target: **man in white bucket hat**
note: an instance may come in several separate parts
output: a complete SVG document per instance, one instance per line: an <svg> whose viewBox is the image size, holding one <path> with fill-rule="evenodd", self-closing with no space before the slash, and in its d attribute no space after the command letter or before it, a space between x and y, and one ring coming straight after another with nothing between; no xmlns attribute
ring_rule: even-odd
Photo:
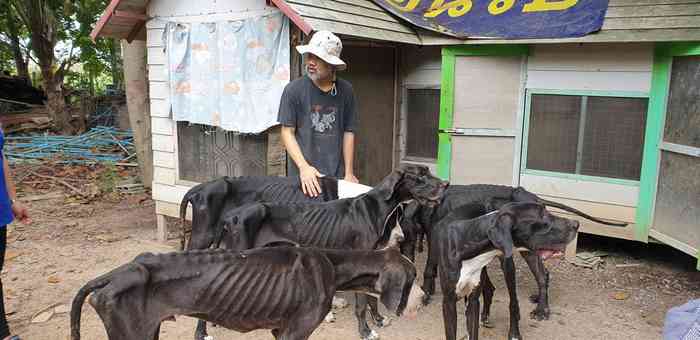
<svg viewBox="0 0 700 340"><path fill-rule="evenodd" d="M342 44L339 38L329 31L317 31L308 44L297 46L297 51L303 55L306 75L289 83L285 88L281 98L278 119L282 126L281 137L287 151L293 162L288 162L288 176L299 176L303 192L310 196L317 196L321 190L317 178L326 175L336 177L352 183L359 183L353 172L354 150L354 130L356 126L357 107L352 86L348 81L336 78L336 71L346 69L346 64L340 58Z"/></svg>

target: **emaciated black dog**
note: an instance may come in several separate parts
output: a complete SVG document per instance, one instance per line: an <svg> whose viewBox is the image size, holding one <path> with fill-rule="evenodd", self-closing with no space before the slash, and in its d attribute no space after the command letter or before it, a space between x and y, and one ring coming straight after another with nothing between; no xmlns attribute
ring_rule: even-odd
<svg viewBox="0 0 700 340"><path fill-rule="evenodd" d="M73 302L71 312L71 340L79 340L81 310L85 299L91 293L90 303L95 309L105 325L109 340L158 340L161 321L179 315L186 315L213 322L224 327L245 333L257 329L270 329L276 340L306 340L322 321L331 308L331 301L336 290L352 290L377 294L384 305L399 316L406 311L413 315L420 304L420 288L414 286L415 266L394 248L378 251L345 251L292 247L275 247L238 252L223 250L201 250L158 255L142 254L133 261L89 282L79 290Z"/></svg>
<svg viewBox="0 0 700 340"><path fill-rule="evenodd" d="M465 220L474 218L499 209L507 203L520 202L530 202L537 203L567 211L598 223L615 226L625 226L627 223L617 223L602 220L560 203L543 199L521 187L481 184L472 185L451 185L445 192L441 204L436 207L426 207L411 203L406 209L401 223L406 239L402 244L402 250L409 258L414 259L415 245L422 235L426 235L430 246L430 239L432 231L450 214L452 220ZM521 254L526 261L535 278L538 285L538 293L531 298L538 306L530 313L533 319L541 320L548 319L550 314L548 298L549 274L541 259L537 254L522 250ZM429 250L427 263L425 268L423 286L427 303L435 289L435 278L437 274L437 260L433 259ZM486 272L483 284L485 294L484 308L482 314L482 321L486 326L490 325L489 317L490 313L491 298L494 289Z"/></svg>
<svg viewBox="0 0 700 340"><path fill-rule="evenodd" d="M456 340L456 303L458 298L465 297L468 339L478 340L480 284L484 267L497 256L503 256L503 267L510 298L510 323L508 340L522 340L519 329L519 307L515 283L515 270L513 255L513 248L523 248L540 256L545 256L563 252L567 244L575 238L579 225L577 221L559 217L548 212L543 204L535 203L510 203L503 206L498 210L474 219L453 221L446 225L440 224L434 229L431 239L430 250L438 260L440 280L443 296L443 312L446 340Z"/></svg>
<svg viewBox="0 0 700 340"><path fill-rule="evenodd" d="M180 215L183 230L181 244L182 250L201 249L209 248L213 244L221 237L220 218L224 212L249 203L258 202L324 202L338 199L338 184L336 178L328 177L318 178L322 190L321 195L314 197L306 196L301 190L299 177L250 176L249 177L223 177L197 185L188 190L180 203ZM192 204L192 225L190 230L185 230L185 217L188 204ZM190 234L189 241L186 234Z"/></svg>
<svg viewBox="0 0 700 340"><path fill-rule="evenodd" d="M223 238L227 248L238 250L285 244L337 249L359 249L370 250L388 242L395 225L387 222L400 204L412 199L426 206L436 205L448 184L430 174L426 166L406 165L393 172L372 190L357 197L316 204L290 204L256 203L225 213L223 219L227 235ZM378 336L368 326L365 317L367 300L365 295L357 295L356 314L358 321L358 328L362 339L372 339ZM370 298L371 316L379 323L383 320L374 307Z"/></svg>

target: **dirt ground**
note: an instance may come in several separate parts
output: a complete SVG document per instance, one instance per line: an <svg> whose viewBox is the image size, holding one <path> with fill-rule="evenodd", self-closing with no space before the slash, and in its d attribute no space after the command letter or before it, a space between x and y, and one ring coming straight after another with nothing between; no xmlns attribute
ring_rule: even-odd
<svg viewBox="0 0 700 340"><path fill-rule="evenodd" d="M27 226L15 224L9 228L7 257L2 277L11 328L26 340L63 340L69 338L69 320L67 310L77 289L87 281L128 261L143 252L163 252L175 249L178 243L173 220L171 238L167 245L156 242L154 204L145 193L97 200L85 204L62 198L35 201L28 203L35 223ZM521 330L524 339L627 339L644 340L659 339L665 313L669 308L700 297L700 275L694 269L694 259L665 246L634 243L595 237L579 236L579 251L603 250L609 253L600 269L579 268L560 259L547 262L552 274L550 299L552 315L550 320L538 322L529 319L529 313L534 307L526 297L535 290L535 283L522 258L517 258L518 291L522 313ZM439 295L433 303L423 309L417 321L405 320L394 317L391 326L377 330L383 339L444 339ZM502 275L494 266L491 271L497 290L492 315L495 329L481 328L482 339L505 339L507 332L507 297ZM311 339L358 339L352 308L337 310L337 322L330 324L321 324ZM92 308L87 304L83 307L82 340L106 339L103 327ZM164 322L160 339L191 339L194 321L181 316L176 322ZM268 330L242 334L213 327L211 334L217 339L273 339ZM459 337L464 336L464 307L459 304ZM420 256L418 261L421 267L425 257ZM25 196L42 192L25 192Z"/></svg>

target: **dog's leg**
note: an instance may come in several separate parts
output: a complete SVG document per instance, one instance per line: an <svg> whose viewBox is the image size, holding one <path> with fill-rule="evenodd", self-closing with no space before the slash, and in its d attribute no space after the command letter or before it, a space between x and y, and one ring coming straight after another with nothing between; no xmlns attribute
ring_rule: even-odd
<svg viewBox="0 0 700 340"><path fill-rule="evenodd" d="M355 314L358 324L358 331L362 340L375 340L379 339L379 335L375 331L370 329L367 323L366 318L367 307L368 303L367 299L368 295L358 293L354 295L356 296Z"/></svg>
<svg viewBox="0 0 700 340"><path fill-rule="evenodd" d="M482 292L481 285L479 285L467 296L464 299L466 308L465 311L466 322L467 338L469 340L478 340L479 334L479 319L480 303L479 298Z"/></svg>
<svg viewBox="0 0 700 340"><path fill-rule="evenodd" d="M326 304L321 304L326 307L321 307L317 305L313 306L311 309L301 310L296 313L296 316L288 320L288 328L273 330L273 334L276 340L307 340L318 326L320 325L324 318L331 310L331 302L329 298Z"/></svg>
<svg viewBox="0 0 700 340"><path fill-rule="evenodd" d="M415 263L415 252L416 240L409 240L405 241L400 244L401 252L403 255L407 257L410 261Z"/></svg>
<svg viewBox="0 0 700 340"><path fill-rule="evenodd" d="M515 267L513 257L509 257L503 260L502 266L509 295L510 301L509 307L510 315L510 324L508 338L510 340L522 340L519 330L519 324L520 314L516 288Z"/></svg>
<svg viewBox="0 0 700 340"><path fill-rule="evenodd" d="M197 326L195 332L195 340L208 340L212 339L208 335L206 328L206 321L200 320L197 321Z"/></svg>
<svg viewBox="0 0 700 340"><path fill-rule="evenodd" d="M429 304L431 300L431 296L435 293L435 278L438 273L438 256L434 253L438 249L431 243L431 235L427 233L428 245L428 255L424 272L423 285L424 297L423 301L424 305Z"/></svg>
<svg viewBox="0 0 700 340"><path fill-rule="evenodd" d="M378 301L376 297L371 296L367 296L367 303L368 301L370 315L377 327L381 327L380 328L389 326L391 322L390 318L382 316L379 311L378 306Z"/></svg>
<svg viewBox="0 0 700 340"><path fill-rule="evenodd" d="M521 252L521 254L526 261L538 284L538 294L532 295L530 299L533 303L537 303L537 307L530 313L531 318L539 321L549 319L550 315L550 310L548 300L549 273L538 255L534 252L528 252Z"/></svg>
<svg viewBox="0 0 700 340"><path fill-rule="evenodd" d="M457 315L456 308L457 298L454 291L455 283L450 284L444 270L439 270L441 287L443 292L442 310L445 335L445 340L456 340L457 334Z"/></svg>
<svg viewBox="0 0 700 340"><path fill-rule="evenodd" d="M495 287L489 277L486 267L484 267L481 272L480 285L484 301L484 304L481 315L481 322L483 326L488 328L492 328L493 326L490 321L490 310L495 290Z"/></svg>

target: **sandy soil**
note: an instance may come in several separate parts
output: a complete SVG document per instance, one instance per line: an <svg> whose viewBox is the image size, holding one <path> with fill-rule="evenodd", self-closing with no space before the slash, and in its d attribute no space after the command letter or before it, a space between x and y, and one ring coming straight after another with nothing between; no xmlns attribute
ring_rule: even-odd
<svg viewBox="0 0 700 340"><path fill-rule="evenodd" d="M155 225L154 204L145 194L98 199L84 205L61 197L28 203L35 221L32 225L10 225L8 252L2 279L11 328L25 340L68 340L69 320L66 310L78 288L87 281L132 259L141 252L168 252L179 245L174 230L167 245L155 241ZM529 319L529 313L534 307L526 297L535 290L535 283L521 258L516 258L518 286L522 313L521 330L524 339L627 339L644 340L659 339L666 310L700 296L700 275L694 269L694 259L662 245L647 245L595 237L579 236L579 251L603 250L609 253L600 269L587 269L574 266L562 260L553 260L547 263L552 273L550 300L552 311L552 319L540 322ZM444 339L439 294L432 304L425 308L417 321L394 318L390 327L377 330L383 339ZM502 276L495 266L491 271L497 290L492 315L495 328L489 329L481 328L482 339L505 339L507 332L507 296ZM352 308L337 310L337 322L320 326L312 336L313 340L358 339ZM191 339L194 323L192 319L181 317L175 322L164 322L160 339ZM92 308L87 303L83 310L82 338L88 340L106 339L103 327ZM217 339L273 339L268 330L242 334L213 327L210 333ZM459 338L464 335L463 307L459 304ZM48 310L54 312L47 321L37 322L44 314ZM421 268L425 258L421 255L419 261ZM31 192L24 195L36 195L42 192Z"/></svg>

